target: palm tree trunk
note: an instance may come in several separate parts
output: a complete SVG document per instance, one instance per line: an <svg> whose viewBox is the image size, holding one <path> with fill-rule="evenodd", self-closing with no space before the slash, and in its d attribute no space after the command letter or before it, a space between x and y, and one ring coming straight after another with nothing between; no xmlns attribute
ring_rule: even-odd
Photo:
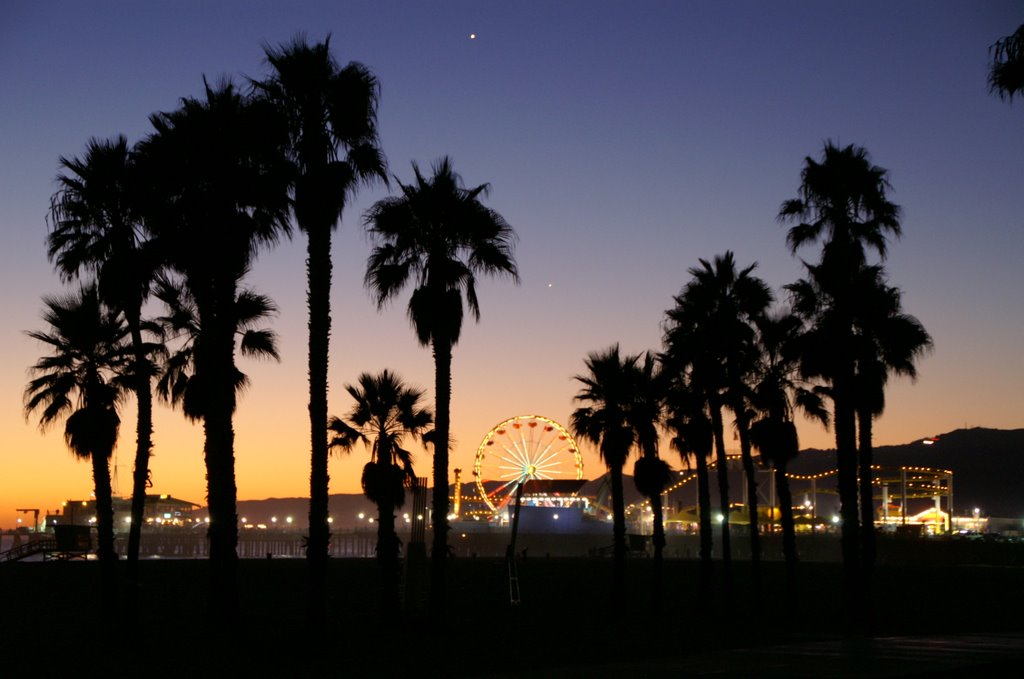
<svg viewBox="0 0 1024 679"><path fill-rule="evenodd" d="M782 540L785 563L786 587L786 609L792 612L797 600L796 593L796 568L797 556L795 538L795 530L791 491L786 474L787 465L785 461L780 461L777 466L775 476L776 489L780 506L780 518L783 534Z"/></svg>
<svg viewBox="0 0 1024 679"><path fill-rule="evenodd" d="M152 397L149 371L143 369L147 362L141 331L139 314L133 310L128 319L135 359L135 393L137 402L136 449L133 474L133 482L127 556L127 591L126 602L130 619L137 615L138 580L138 561L141 539L141 529L144 519L146 493L149 483L149 463L152 447Z"/></svg>
<svg viewBox="0 0 1024 679"><path fill-rule="evenodd" d="M654 552L653 559L652 598L651 607L653 612L656 616L661 614L662 610L663 588L662 584L663 578L663 552L666 541L665 536L663 518L663 509L661 492L654 494L650 499L653 517L653 532L652 539Z"/></svg>
<svg viewBox="0 0 1024 679"><path fill-rule="evenodd" d="M235 576L237 561L237 540L236 487L234 474L233 433L230 417L222 413L209 413L205 420L206 447L205 454L208 483L208 507L210 522L208 531L211 574L211 612L220 622L228 622L233 619L237 603L236 581Z"/></svg>
<svg viewBox="0 0 1024 679"><path fill-rule="evenodd" d="M395 530L395 519L394 502L382 499L378 504L378 530L377 559L380 577L380 586L381 618L391 624L395 622L400 612L398 540Z"/></svg>
<svg viewBox="0 0 1024 679"><path fill-rule="evenodd" d="M613 577L611 597L611 607L614 618L623 613L625 604L625 570L626 546L625 507L623 493L623 474L621 466L611 466L610 471L612 488L611 489L613 509Z"/></svg>
<svg viewBox="0 0 1024 679"><path fill-rule="evenodd" d="M861 540L862 598L865 608L866 623L870 629L872 621L872 612L870 602L870 597L876 553L876 543L872 471L871 466L873 462L872 427L873 416L868 408L859 408L857 413L859 442L858 451L858 461L860 476L860 484Z"/></svg>
<svg viewBox="0 0 1024 679"><path fill-rule="evenodd" d="M112 493L108 451L93 451L90 457L92 465L96 502L96 521L98 537L98 555L101 573L101 611L107 622L112 622L116 612L116 577L115 573L117 556L114 546Z"/></svg>
<svg viewBox="0 0 1024 679"><path fill-rule="evenodd" d="M710 603L712 591L711 581L713 570L712 552L713 548L713 526L711 510L710 484L707 458L699 452L695 455L697 479L700 545L699 557L700 561L699 578L699 601L703 604Z"/></svg>
<svg viewBox="0 0 1024 679"><path fill-rule="evenodd" d="M841 545L844 568L844 616L848 634L856 634L861 632L863 625L860 595L859 522L856 456L856 445L855 416L852 397L852 365L833 380L834 419L837 453L837 482L840 499L841 531Z"/></svg>
<svg viewBox="0 0 1024 679"><path fill-rule="evenodd" d="M92 469L96 498L96 520L98 540L98 558L102 561L117 561L117 555L114 548L113 523L112 487L109 464L109 450L105 453L96 451L91 455Z"/></svg>
<svg viewBox="0 0 1024 679"><path fill-rule="evenodd" d="M435 428L433 434L434 453L433 458L433 493L432 504L433 544L431 554L431 581L430 604L431 611L437 616L443 616L446 603L446 562L448 550L447 535L449 529L447 516L449 508L448 499L448 450L450 434L450 414L452 346L448 337L439 334L434 338L432 347L435 363Z"/></svg>
<svg viewBox="0 0 1024 679"><path fill-rule="evenodd" d="M752 458L751 447L749 436L749 419L744 415L738 415L737 420L741 450L741 456L747 492L747 508L749 516L749 535L751 554L751 589L753 604L757 605L760 601L761 595L761 555L759 529L757 487L756 472Z"/></svg>
<svg viewBox="0 0 1024 679"><path fill-rule="evenodd" d="M328 407L327 401L328 385L329 341L331 320L329 299L331 278L330 227L309 229L307 251L309 334L308 340L309 406L311 449L309 532L306 555L309 568L309 580L307 613L311 624L318 625L324 621L326 613L326 569L330 536L328 520L329 486L327 429Z"/></svg>
<svg viewBox="0 0 1024 679"><path fill-rule="evenodd" d="M237 490L235 478L234 437L232 418L234 409L233 354L233 335L222 327L215 327L207 335L207 344L203 351L204 359L202 366L197 355L197 375L203 370L210 390L204 415L204 451L207 474L209 525L208 531L211 574L211 613L215 621L222 624L233 622L237 608L237 585L236 581L238 532L236 508ZM226 326L225 319L215 318L214 326Z"/></svg>
<svg viewBox="0 0 1024 679"><path fill-rule="evenodd" d="M723 593L725 597L726 606L731 605L733 594L729 517L729 486L727 460L721 411L717 403L710 403L710 410L717 461L717 476L720 499L720 508L722 516L722 530Z"/></svg>

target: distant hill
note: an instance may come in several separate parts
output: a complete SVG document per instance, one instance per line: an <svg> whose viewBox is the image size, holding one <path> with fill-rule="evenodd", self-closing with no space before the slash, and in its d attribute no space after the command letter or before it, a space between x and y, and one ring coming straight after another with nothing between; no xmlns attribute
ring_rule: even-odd
<svg viewBox="0 0 1024 679"><path fill-rule="evenodd" d="M308 498L271 498L260 500L241 500L237 502L237 512L240 519L245 518L248 523L271 525L273 516L277 518L276 526L287 527L287 518L292 516L294 529L304 528L308 525L309 503ZM368 525L366 519L370 517L376 518L377 514L376 506L361 494L331 494L329 498L329 511L333 520L332 527L338 530L345 530ZM411 506L411 497L407 497L407 504ZM358 518L361 512L364 519Z"/></svg>
<svg viewBox="0 0 1024 679"><path fill-rule="evenodd" d="M881 465L904 466L921 466L951 470L954 474L953 489L954 512L959 515L974 507L980 508L983 515L1002 517L1024 517L1024 429L1003 430L980 428L956 430L936 437L932 445L923 445L924 438L903 445L880 446L875 449L875 462ZM835 450L807 449L790 466L790 471L803 474L821 472L835 467Z"/></svg>

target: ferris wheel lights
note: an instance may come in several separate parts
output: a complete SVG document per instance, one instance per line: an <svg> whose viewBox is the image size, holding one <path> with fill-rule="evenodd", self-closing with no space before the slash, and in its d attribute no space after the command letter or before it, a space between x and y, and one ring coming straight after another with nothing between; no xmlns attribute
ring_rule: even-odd
<svg viewBox="0 0 1024 679"><path fill-rule="evenodd" d="M474 475L479 496L492 511L497 511L508 503L522 484L531 480L571 479L574 471L576 480L582 479L582 460L575 442L568 431L555 421L536 415L520 415L499 423L484 438L478 449L474 469ZM573 456L574 470L567 470L564 458L567 454Z"/></svg>

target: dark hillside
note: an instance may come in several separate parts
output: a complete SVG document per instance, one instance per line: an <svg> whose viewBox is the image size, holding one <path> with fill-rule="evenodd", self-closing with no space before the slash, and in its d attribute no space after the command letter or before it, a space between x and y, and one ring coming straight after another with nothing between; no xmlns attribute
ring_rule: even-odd
<svg viewBox="0 0 1024 679"><path fill-rule="evenodd" d="M952 470L954 474L953 501L956 514L960 514L968 507L979 507L986 516L1009 517L1024 516L1024 429L1004 430L980 428L956 430L936 437L933 444L925 446L923 438L903 445L881 446L875 449L876 464L896 466L920 466ZM816 473L835 466L835 452L808 449L789 468L796 473Z"/></svg>

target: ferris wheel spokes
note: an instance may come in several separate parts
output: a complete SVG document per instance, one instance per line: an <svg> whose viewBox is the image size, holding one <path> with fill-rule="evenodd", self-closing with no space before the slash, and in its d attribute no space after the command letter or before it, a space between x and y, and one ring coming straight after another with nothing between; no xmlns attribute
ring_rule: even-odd
<svg viewBox="0 0 1024 679"><path fill-rule="evenodd" d="M507 419L496 426L485 436L478 449L474 470L478 492L482 500L494 511L506 504L518 485L532 479L552 480L573 478L583 479L582 458L571 434L555 421L535 415L524 415ZM565 463L567 456L573 458L574 468L570 469ZM497 487L488 490L484 483L497 482Z"/></svg>

